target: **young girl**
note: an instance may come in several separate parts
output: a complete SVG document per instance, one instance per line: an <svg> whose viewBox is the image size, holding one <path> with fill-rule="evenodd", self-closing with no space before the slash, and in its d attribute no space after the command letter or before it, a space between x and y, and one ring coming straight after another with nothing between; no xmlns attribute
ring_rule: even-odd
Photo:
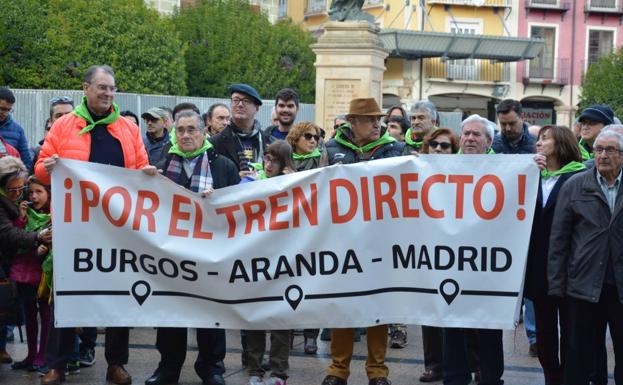
<svg viewBox="0 0 623 385"><path fill-rule="evenodd" d="M33 371L45 366L45 347L47 338L50 313L50 306L47 298L39 298L36 293L41 279L42 271L41 263L50 250L44 245L39 245L36 249L22 252L18 254L11 266L10 277L17 283L20 296L24 308L28 353L25 359L13 364L11 368ZM50 225L50 193L49 186L45 186L32 175L28 180L28 195L29 201L22 201L19 206L20 216L14 221L14 225L30 231L40 231ZM37 318L38 314L42 323L39 329ZM36 344L39 338L38 350Z"/></svg>

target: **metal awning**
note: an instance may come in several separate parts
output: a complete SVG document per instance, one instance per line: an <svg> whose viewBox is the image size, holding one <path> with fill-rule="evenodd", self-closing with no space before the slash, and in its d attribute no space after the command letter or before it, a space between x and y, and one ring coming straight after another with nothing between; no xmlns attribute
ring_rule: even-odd
<svg viewBox="0 0 623 385"><path fill-rule="evenodd" d="M456 34L449 33L387 29L380 32L380 38L386 49L390 51L390 58L421 59L419 58L441 57L449 59L463 59L467 58L488 59L503 62L509 62L535 58L541 52L545 45L544 40L537 38L523 38L499 36Z"/></svg>

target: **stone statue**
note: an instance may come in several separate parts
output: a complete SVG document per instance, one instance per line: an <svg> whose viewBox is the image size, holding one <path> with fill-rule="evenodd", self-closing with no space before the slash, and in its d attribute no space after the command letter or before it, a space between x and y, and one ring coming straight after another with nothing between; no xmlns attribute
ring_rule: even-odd
<svg viewBox="0 0 623 385"><path fill-rule="evenodd" d="M362 7L365 1L366 0L333 0L331 7L329 11L330 20L342 21L351 20L365 20L374 23L374 16L362 11Z"/></svg>

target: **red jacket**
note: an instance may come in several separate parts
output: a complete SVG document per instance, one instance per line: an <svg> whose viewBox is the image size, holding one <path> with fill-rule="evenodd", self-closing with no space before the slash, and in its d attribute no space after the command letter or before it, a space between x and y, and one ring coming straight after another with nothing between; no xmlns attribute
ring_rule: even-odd
<svg viewBox="0 0 623 385"><path fill-rule="evenodd" d="M55 154L62 158L88 161L90 156L91 140L91 133L79 134L82 129L87 126L87 122L82 118L71 113L63 116L54 123L44 141L35 169L36 177L44 183L50 184L50 177L45 169L43 161L47 158ZM124 158L125 168L136 169L141 169L149 164L147 154L141 136L139 128L128 120L121 117L115 122L108 125L109 133L120 142Z"/></svg>
<svg viewBox="0 0 623 385"><path fill-rule="evenodd" d="M4 147L5 151L0 151L0 158L4 156L11 156L19 158L21 158L20 154L15 147L14 147L7 142L6 142L4 138L0 136L0 141ZM2 147L1 145L0 148Z"/></svg>

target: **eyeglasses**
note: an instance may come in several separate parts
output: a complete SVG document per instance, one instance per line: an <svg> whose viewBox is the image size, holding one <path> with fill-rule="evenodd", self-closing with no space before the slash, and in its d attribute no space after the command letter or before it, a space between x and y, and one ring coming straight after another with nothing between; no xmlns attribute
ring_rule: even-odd
<svg viewBox="0 0 623 385"><path fill-rule="evenodd" d="M51 107L60 104L69 104L74 105L74 101L73 98L66 96L61 96L57 97L51 98L49 102Z"/></svg>
<svg viewBox="0 0 623 385"><path fill-rule="evenodd" d="M104 85L102 84L97 84L99 85L95 85L95 86L99 91L104 92L108 91L113 92L113 93L117 91L117 87L113 86Z"/></svg>
<svg viewBox="0 0 623 385"><path fill-rule="evenodd" d="M319 135L315 135L310 133L304 133L303 136L307 141L311 141L312 139L313 138L317 143L320 139L320 137Z"/></svg>
<svg viewBox="0 0 623 385"><path fill-rule="evenodd" d="M358 117L356 118L359 122L364 123L377 123L380 121L381 117L379 116L364 116L362 117Z"/></svg>
<svg viewBox="0 0 623 385"><path fill-rule="evenodd" d="M430 140L432 141L429 141L429 147L432 148L436 148L441 147L442 150L447 150L451 148L451 143L443 142L439 142L434 140Z"/></svg>
<svg viewBox="0 0 623 385"><path fill-rule="evenodd" d="M14 188L9 188L5 190L7 194L8 193L22 193L26 188L26 186L24 184L23 186Z"/></svg>
<svg viewBox="0 0 623 385"><path fill-rule="evenodd" d="M606 154L609 155L613 155L618 153L622 151L620 150L610 146L606 147L599 146L595 146L594 148L594 152L595 154L599 154L605 151Z"/></svg>
<svg viewBox="0 0 623 385"><path fill-rule="evenodd" d="M263 157L264 163L279 164L281 163L271 155L266 155Z"/></svg>
<svg viewBox="0 0 623 385"><path fill-rule="evenodd" d="M240 105L238 104L242 103L242 105L246 107L252 104L254 104L254 101L250 99L244 98L232 98L231 101L231 103L233 106Z"/></svg>

